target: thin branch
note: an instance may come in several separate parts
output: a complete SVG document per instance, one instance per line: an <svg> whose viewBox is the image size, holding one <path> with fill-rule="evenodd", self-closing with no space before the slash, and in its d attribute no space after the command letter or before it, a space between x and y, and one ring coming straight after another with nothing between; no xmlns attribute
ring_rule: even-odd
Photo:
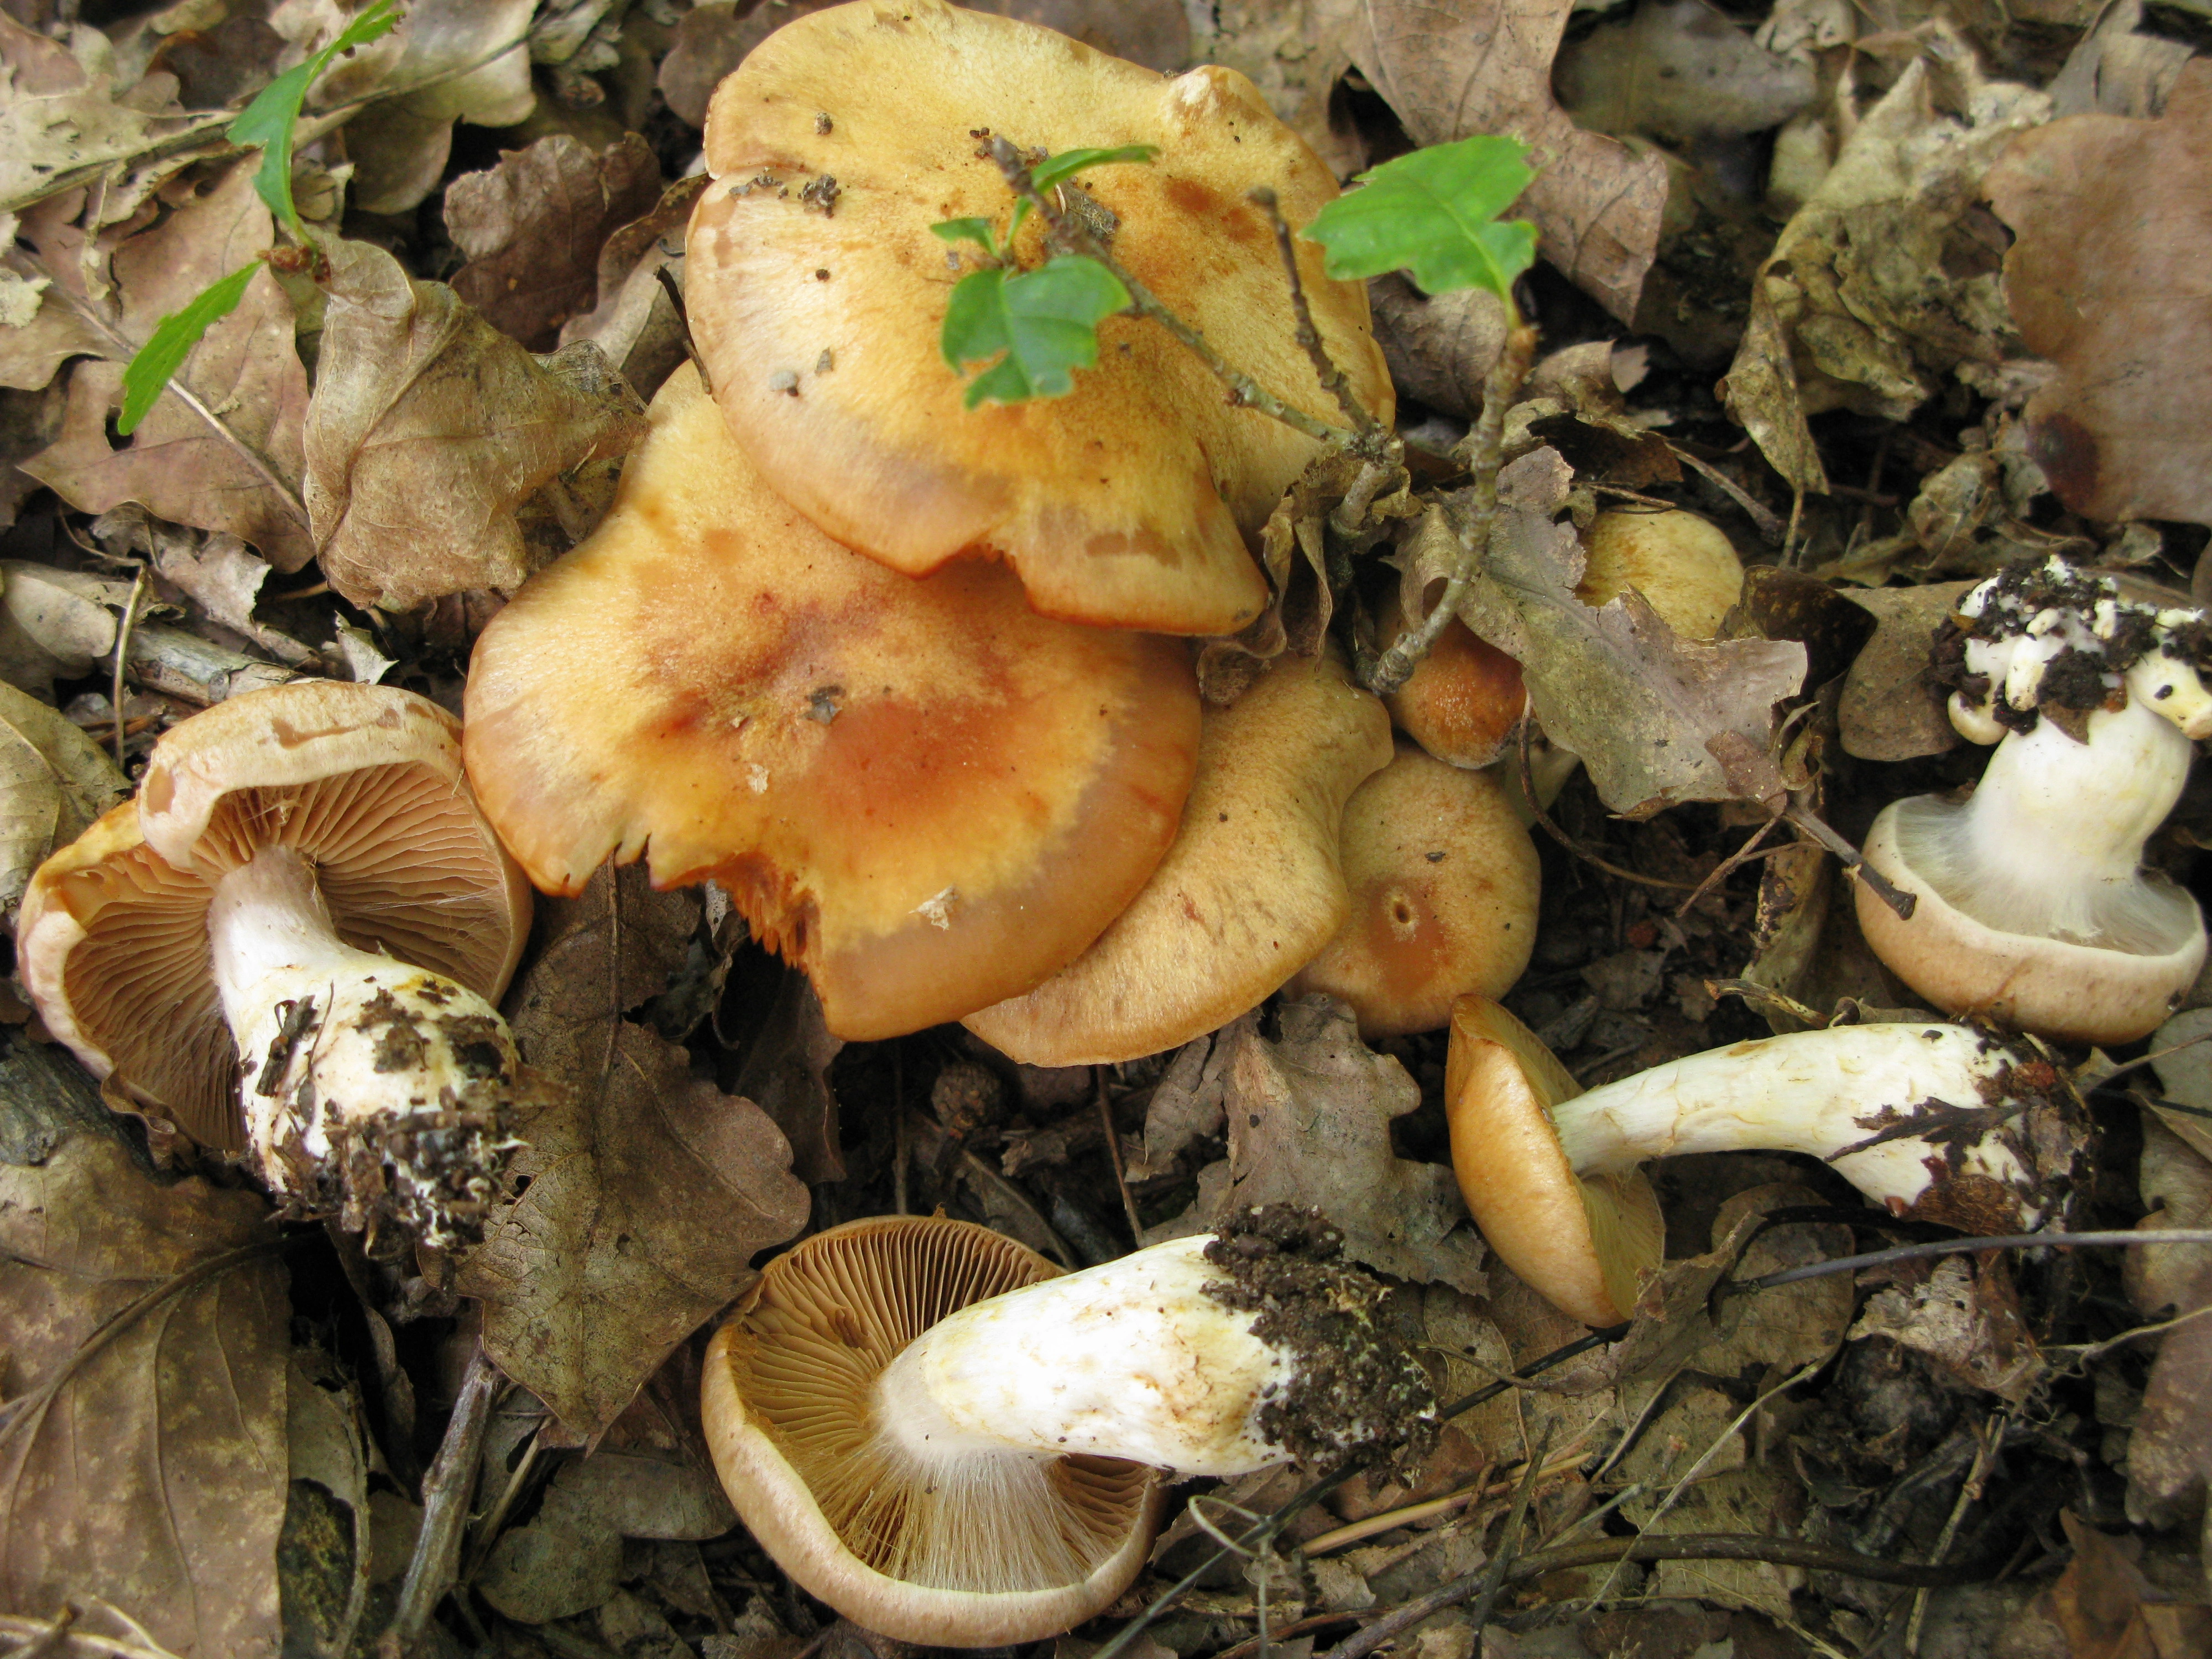
<svg viewBox="0 0 2212 1659"><path fill-rule="evenodd" d="M1902 920L1910 921L1917 909L1917 896L1903 891L1866 862L1859 851L1809 809L1792 801L1784 815L1811 840L1834 854L1850 875L1862 883Z"/></svg>
<svg viewBox="0 0 2212 1659"><path fill-rule="evenodd" d="M1544 1468L1552 1425L1547 1425L1544 1436L1528 1458L1527 1468L1510 1513L1500 1533L1498 1551L1486 1568L1470 1619L1474 1632L1471 1659L1481 1659L1483 1643L1482 1632L1504 1585L1506 1573L1512 1562L1533 1497Z"/></svg>
<svg viewBox="0 0 2212 1659"><path fill-rule="evenodd" d="M1739 1291L1766 1289L1808 1279L1911 1261L1984 1250L2100 1246L2129 1246L2150 1243L2180 1244L2212 1244L2212 1229L2052 1232L1978 1237L1904 1245L1789 1268L1737 1284L1733 1288Z"/></svg>
<svg viewBox="0 0 2212 1659"><path fill-rule="evenodd" d="M1248 198L1268 216L1288 283L1297 325L1294 338L1310 357L1322 386L1332 394L1350 425L1370 444L1387 441L1389 435L1356 397L1342 368L1331 358L1313 321L1293 243L1291 228L1280 212L1278 196L1271 187L1259 186L1248 192Z"/></svg>
<svg viewBox="0 0 2212 1659"><path fill-rule="evenodd" d="M1485 378L1482 410L1473 428L1453 455L1471 471L1470 509L1464 521L1455 521L1460 547L1441 599L1419 624L1404 634L1360 678L1370 691L1386 696L1402 686L1451 620L1486 552L1495 519L1504 417L1532 364L1537 337L1534 328L1518 323L1508 330L1499 357Z"/></svg>
<svg viewBox="0 0 2212 1659"><path fill-rule="evenodd" d="M392 1620L377 1644L380 1659L402 1659L423 1636L435 1607L456 1580L462 1540L494 1399L504 1378L479 1344L472 1354L440 1449L422 1483L422 1514L414 1553L403 1583Z"/></svg>
<svg viewBox="0 0 2212 1659"><path fill-rule="evenodd" d="M147 586L146 567L143 564L137 568L117 633L112 685L112 742L114 761L118 772L126 767L125 742L127 733L125 708L125 684L130 639Z"/></svg>
<svg viewBox="0 0 2212 1659"><path fill-rule="evenodd" d="M1250 408L1317 441L1364 453L1358 433L1319 421L1266 391L1249 375L1231 366L1204 337L1161 301L1116 259L1097 236L1066 214L1036 188L1018 149L1002 137L994 134L983 151L998 167L1009 186L1049 226L1054 240L1097 261L1120 280L1131 295L1136 312L1158 322L1202 362L1229 390L1231 405Z"/></svg>
<svg viewBox="0 0 2212 1659"><path fill-rule="evenodd" d="M1108 1153L1123 1210L1130 1228L1134 1248L1142 1249L1144 1244L1144 1228L1127 1182L1118 1134L1115 1125L1106 1079L1106 1068L1103 1065L1093 1066L1095 1099L1106 1140Z"/></svg>

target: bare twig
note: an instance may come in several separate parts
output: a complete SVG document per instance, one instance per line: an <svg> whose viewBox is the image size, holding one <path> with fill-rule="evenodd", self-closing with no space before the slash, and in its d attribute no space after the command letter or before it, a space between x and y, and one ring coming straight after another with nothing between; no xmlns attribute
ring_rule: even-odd
<svg viewBox="0 0 2212 1659"><path fill-rule="evenodd" d="M1164 303L1115 258L1101 240L1036 189L1019 149L1002 137L993 135L983 151L994 162L1009 186L1048 225L1054 241L1094 259L1109 270L1129 292L1136 312L1161 324L1228 387L1232 405L1252 409L1322 442L1340 445L1356 453L1366 453L1358 434L1316 419L1263 389L1249 375L1231 365L1202 335Z"/></svg>
<svg viewBox="0 0 2212 1659"><path fill-rule="evenodd" d="M113 719L113 757L118 772L125 769L126 721L125 706L126 672L131 634L136 624L139 608L147 586L146 568L143 563L137 568L118 629L112 684L112 709Z"/></svg>
<svg viewBox="0 0 2212 1659"><path fill-rule="evenodd" d="M1484 1571L1470 1620L1474 1633L1470 1659L1481 1659L1483 1629L1504 1584L1507 1572L1517 1551L1517 1545L1535 1490L1543 1474L1551 1428L1547 1425L1543 1437L1528 1460L1528 1466L1510 1511L1500 1532L1496 1552Z"/></svg>
<svg viewBox="0 0 2212 1659"><path fill-rule="evenodd" d="M1902 920L1911 920L1917 908L1917 896L1902 891L1880 872L1867 864L1859 851L1810 810L1792 800L1784 815L1811 840L1835 854L1848 873L1867 887Z"/></svg>
<svg viewBox="0 0 2212 1659"><path fill-rule="evenodd" d="M1109 1158L1125 1215L1127 1220L1135 1248L1143 1248L1143 1226L1128 1186L1118 1136L1114 1121L1107 1083L1107 1068L1103 1066L1093 1066L1095 1099L1105 1136Z"/></svg>
<svg viewBox="0 0 2212 1659"><path fill-rule="evenodd" d="M456 1579L461 1543L494 1398L503 1378L479 1344L473 1352L440 1449L422 1484L422 1515L414 1553L403 1583L392 1622L378 1642L378 1659L403 1659L422 1638L436 1606Z"/></svg>
<svg viewBox="0 0 2212 1659"><path fill-rule="evenodd" d="M1467 466L1472 476L1466 519L1454 521L1459 548L1441 599L1419 624L1403 634L1360 677L1369 690L1385 696L1401 688L1452 618L1486 552L1495 519L1504 420L1531 366L1537 338L1534 328L1523 324L1509 328L1499 358L1485 378L1482 410L1468 436L1454 452L1454 459Z"/></svg>
<svg viewBox="0 0 2212 1659"><path fill-rule="evenodd" d="M1534 821L1570 853L1602 872L1640 884L1690 893L1694 897L1702 886L1646 874L1615 865L1589 850L1552 819L1537 799L1529 757L1531 722L1524 718L1517 729L1518 763L1522 792Z"/></svg>
<svg viewBox="0 0 2212 1659"><path fill-rule="evenodd" d="M2007 1418L2002 1415L1993 1422L1986 1419L1976 1426L1976 1448L1972 1463L1929 1557L1929 1565L1942 1565L1949 1550L1969 1504L1981 1498L1984 1477L1993 1455L2004 1440ZM1923 1623L1929 1602L1929 1586L1916 1589L1903 1649L1907 1659L1917 1659Z"/></svg>
<svg viewBox="0 0 2212 1659"><path fill-rule="evenodd" d="M1342 369L1329 356L1314 323L1298 265L1291 228L1280 212L1279 199L1273 189L1261 185L1248 192L1248 198L1268 216L1288 283L1297 325L1294 338L1310 357L1321 384L1333 395L1351 427L1368 443L1385 442L1388 438L1371 412L1358 402Z"/></svg>
<svg viewBox="0 0 2212 1659"><path fill-rule="evenodd" d="M1978 1237L1904 1245L1789 1268L1723 1288L1737 1291L1767 1289L1803 1280L1911 1261L1985 1250L2100 1246L2114 1247L2154 1243L2212 1244L2212 1229L2174 1229L2164 1230L2051 1232Z"/></svg>

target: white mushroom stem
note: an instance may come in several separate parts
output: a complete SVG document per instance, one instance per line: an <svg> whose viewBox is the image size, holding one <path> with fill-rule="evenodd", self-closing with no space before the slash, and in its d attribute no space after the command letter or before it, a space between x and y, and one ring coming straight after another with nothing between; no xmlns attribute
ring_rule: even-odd
<svg viewBox="0 0 2212 1659"><path fill-rule="evenodd" d="M1970 1122L1931 1122L1929 1137L1908 1133L1837 1157L1842 1150L1942 1109L1984 1109L2011 1094L2005 1083L2017 1056L1979 1033L1955 1025L1901 1024L1831 1028L1739 1043L1660 1066L1558 1103L1552 1109L1563 1150L1577 1175L1622 1174L1646 1160L1692 1153L1757 1149L1796 1152L1826 1159L1867 1196L1898 1213L1911 1208L1933 1184L1969 1174L1986 1176L2017 1196L2024 1228L2039 1224L2050 1200L2013 1144L2018 1124L1994 1124L1978 1133Z"/></svg>
<svg viewBox="0 0 2212 1659"><path fill-rule="evenodd" d="M1295 1368L1290 1356L1250 1334L1254 1314L1232 1311L1206 1294L1205 1285L1224 1276L1202 1256L1210 1235L1157 1245L1085 1272L1043 1281L963 1309L926 1331L893 1359L877 1382L876 1419L879 1437L917 1465L950 1469L980 1452L1000 1451L1041 1457L1083 1453L1147 1462L1186 1474L1237 1475L1286 1460L1291 1453L1268 1442L1255 1423L1260 1407L1288 1384Z"/></svg>
<svg viewBox="0 0 2212 1659"><path fill-rule="evenodd" d="M433 1243L453 1243L495 1188L497 1155L508 1145L497 1122L511 1098L518 1065L512 1042L495 1010L480 996L445 976L346 945L337 934L308 860L287 848L264 848L217 882L207 917L213 971L240 1060L249 1151L274 1192L318 1214L336 1209L349 1228L389 1218Z"/></svg>

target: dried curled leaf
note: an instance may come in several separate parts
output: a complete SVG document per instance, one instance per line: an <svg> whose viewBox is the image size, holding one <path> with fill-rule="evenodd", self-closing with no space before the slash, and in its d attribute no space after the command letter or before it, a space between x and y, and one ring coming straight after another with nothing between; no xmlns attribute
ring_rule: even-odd
<svg viewBox="0 0 2212 1659"><path fill-rule="evenodd" d="M641 404L589 342L537 357L485 322L444 284L413 282L391 255L362 242L326 244L328 303L317 386L307 416L305 495L325 578L352 602L405 611L425 599L470 589L517 587L536 567L515 514L544 490L561 501L562 473L624 453L647 430Z"/></svg>
<svg viewBox="0 0 2212 1659"><path fill-rule="evenodd" d="M162 1187L136 1167L117 1139L80 1133L38 1166L0 1165L0 1328L8 1334L5 1378L13 1411L0 1431L0 1607L46 1613L98 1595L127 1612L179 1659L275 1659L281 1640L276 1551L287 1499L288 1310L283 1268L270 1253L218 1263L229 1252L271 1243L265 1200L195 1179Z"/></svg>
<svg viewBox="0 0 2212 1659"><path fill-rule="evenodd" d="M0 684L0 908L12 920L31 871L55 848L75 840L97 817L128 793L131 786L101 750L82 731L51 708L9 685Z"/></svg>

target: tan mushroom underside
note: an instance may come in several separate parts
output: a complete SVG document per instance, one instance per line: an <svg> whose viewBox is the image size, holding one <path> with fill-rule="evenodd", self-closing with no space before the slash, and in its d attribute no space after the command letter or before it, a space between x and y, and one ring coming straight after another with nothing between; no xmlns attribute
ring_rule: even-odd
<svg viewBox="0 0 2212 1659"><path fill-rule="evenodd" d="M2179 994L2192 985L2206 957L2206 935L2201 925L2164 952L2142 954L1996 930L1953 906L1906 862L1899 842L1898 823L1905 811L1958 811L1949 804L1922 797L1893 802L1875 818L1863 850L1867 864L1917 899L1913 917L1905 921L1862 884L1856 884L1856 910L1861 929L1877 957L1917 993L1945 1013L1974 1015L2063 1042L2111 1044L2146 1036L2167 1018ZM2163 883L2165 877L2145 871L2143 879Z"/></svg>
<svg viewBox="0 0 2212 1659"><path fill-rule="evenodd" d="M390 687L301 681L237 697L179 724L158 744L138 799L117 807L34 874L18 926L19 968L49 1027L92 1069L204 1145L234 1151L244 1144L236 1094L236 1055L210 972L205 914L216 881L263 846L289 847L308 856L341 939L447 976L492 1000L503 990L528 935L530 890L476 809L460 771L457 721L426 700ZM171 863L152 844L158 838L187 864Z"/></svg>
<svg viewBox="0 0 2212 1659"><path fill-rule="evenodd" d="M1444 1096L1455 1173L1463 1196L1486 1241L1510 1270L1564 1312L1595 1328L1624 1320L1635 1304L1640 1276L1661 1265L1664 1230L1656 1195L1640 1169L1621 1176L1577 1176L1565 1155L1549 1108L1583 1091L1562 1065L1519 1020L1488 998L1469 995L1454 1006Z"/></svg>
<svg viewBox="0 0 2212 1659"><path fill-rule="evenodd" d="M1172 839L1197 752L1195 680L1182 641L1060 623L1035 614L1001 567L966 563L921 580L900 575L830 542L770 491L742 454L688 365L654 398L647 442L629 461L615 507L592 538L527 584L479 638L466 690L465 755L487 815L539 886L574 893L601 863L647 858L658 886L716 878L752 925L755 937L810 973L833 1032L856 1041L903 1034L1026 991L1082 951L1139 890Z"/></svg>
<svg viewBox="0 0 2212 1659"><path fill-rule="evenodd" d="M1140 1465L1097 1457L994 1457L977 1489L943 1474L917 1480L872 1442L875 1378L914 1337L960 1308L1059 1273L1052 1264L988 1230L942 1218L883 1217L835 1227L772 1262L740 1314L717 1333L706 1356L702 1417L717 1471L749 1530L795 1581L862 1626L906 1642L976 1647L1030 1640L1062 1632L1104 1608L1135 1577L1149 1548L1163 1493L1156 1473Z"/></svg>
<svg viewBox="0 0 2212 1659"><path fill-rule="evenodd" d="M1449 1022L1455 999L1473 992L1499 998L1520 978L1534 946L1541 870L1535 848L1493 776L1451 766L1403 741L1391 763L1360 786L1345 807L1342 858L1352 902L1347 923L1285 988L1295 997L1320 992L1340 997L1352 1006L1364 1039L1438 1030Z"/></svg>
<svg viewBox="0 0 2212 1659"><path fill-rule="evenodd" d="M1171 1048L1225 1024L1273 993L1340 929L1351 904L1340 860L1345 803L1359 784L1389 763L1392 751L1388 719L1376 698L1352 685L1334 659L1283 658L1230 709L1207 708L1195 778L1176 841L1147 884L1091 949L1028 994L969 1015L963 1023L1002 1052L1024 1063L1052 1066L1120 1062Z"/></svg>
<svg viewBox="0 0 2212 1659"><path fill-rule="evenodd" d="M1329 171L1241 74L1212 65L1167 78L1032 25L928 0L859 0L795 19L755 50L714 94L705 137L710 185L690 222L686 284L690 323L732 428L778 490L834 538L912 574L963 555L999 555L1016 568L1039 611L1071 620L1193 635L1234 633L1260 611L1267 588L1245 546L1318 446L1264 415L1230 407L1219 381L1157 323L1122 316L1100 325L1098 364L1054 399L963 409L963 384L939 355L939 331L957 272L930 224L972 216L1006 225L1013 199L994 163L976 155L979 130L1042 152L1153 143L1157 161L1093 168L1079 187L1115 219L1115 256L1229 359L1279 396L1333 423L1343 420L1302 349L1270 223L1245 192L1271 186L1292 226L1304 226L1338 191ZM1361 285L1327 279L1318 245L1298 243L1301 274L1322 335L1362 402L1388 424L1394 401ZM1018 243L1025 263L1040 258L1033 227Z"/></svg>

